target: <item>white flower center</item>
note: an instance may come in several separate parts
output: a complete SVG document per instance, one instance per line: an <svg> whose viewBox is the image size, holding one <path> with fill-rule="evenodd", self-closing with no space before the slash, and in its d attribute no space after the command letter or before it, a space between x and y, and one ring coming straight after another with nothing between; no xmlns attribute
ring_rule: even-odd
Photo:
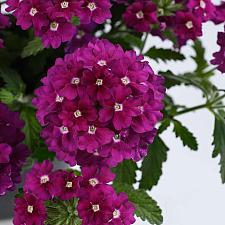
<svg viewBox="0 0 225 225"><path fill-rule="evenodd" d="M49 176L47 175L43 175L42 177L41 175L40 182L41 184L45 184L45 183L49 182Z"/></svg>
<svg viewBox="0 0 225 225"><path fill-rule="evenodd" d="M99 182L96 178L93 178L89 179L89 184L94 187L98 184L99 184Z"/></svg>
<svg viewBox="0 0 225 225"><path fill-rule="evenodd" d="M144 18L144 14L143 11L140 11L136 13L136 18L139 19L143 19Z"/></svg>
<svg viewBox="0 0 225 225"><path fill-rule="evenodd" d="M191 21L189 21L185 24L188 29L192 29L193 27L193 22Z"/></svg>
<svg viewBox="0 0 225 225"><path fill-rule="evenodd" d="M67 188L72 188L73 187L73 183L71 182L67 182L66 185Z"/></svg>
<svg viewBox="0 0 225 225"><path fill-rule="evenodd" d="M97 148L94 153L93 154L93 155L98 156L99 156L99 153Z"/></svg>
<svg viewBox="0 0 225 225"><path fill-rule="evenodd" d="M113 141L116 143L120 142L120 136L121 135L117 134L113 137Z"/></svg>
<svg viewBox="0 0 225 225"><path fill-rule="evenodd" d="M141 115L144 111L144 107L142 106L138 106L138 108L141 112Z"/></svg>
<svg viewBox="0 0 225 225"><path fill-rule="evenodd" d="M55 101L58 102L62 103L64 99L64 97L62 97L58 95L57 94Z"/></svg>
<svg viewBox="0 0 225 225"><path fill-rule="evenodd" d="M116 112L121 111L123 111L123 104L115 103L114 108Z"/></svg>
<svg viewBox="0 0 225 225"><path fill-rule="evenodd" d="M97 129L94 125L90 126L89 125L88 133L93 135L93 133L94 135Z"/></svg>
<svg viewBox="0 0 225 225"><path fill-rule="evenodd" d="M52 22L50 25L50 30L53 31L57 31L59 26L60 25L56 22Z"/></svg>
<svg viewBox="0 0 225 225"><path fill-rule="evenodd" d="M72 84L78 85L80 82L80 78L77 77L73 77L71 81L71 85Z"/></svg>
<svg viewBox="0 0 225 225"><path fill-rule="evenodd" d="M68 128L64 126L60 127L60 132L63 134L68 134L69 132Z"/></svg>
<svg viewBox="0 0 225 225"><path fill-rule="evenodd" d="M113 213L113 218L116 219L120 217L120 211L116 209L115 209Z"/></svg>
<svg viewBox="0 0 225 225"><path fill-rule="evenodd" d="M61 8L64 9L69 7L69 2L65 1L64 1L62 2L61 3Z"/></svg>
<svg viewBox="0 0 225 225"><path fill-rule="evenodd" d="M100 86L103 85L103 80L101 79L97 79L96 81L96 85Z"/></svg>
<svg viewBox="0 0 225 225"><path fill-rule="evenodd" d="M206 8L206 4L204 0L200 0L200 6L203 10L204 9Z"/></svg>
<svg viewBox="0 0 225 225"><path fill-rule="evenodd" d="M92 205L92 208L94 212L96 212L100 211L100 206L98 205Z"/></svg>
<svg viewBox="0 0 225 225"><path fill-rule="evenodd" d="M32 7L30 10L29 14L32 16L35 16L38 12L38 10L37 9Z"/></svg>
<svg viewBox="0 0 225 225"><path fill-rule="evenodd" d="M77 118L82 116L82 114L80 110L76 110L74 113L74 116Z"/></svg>
<svg viewBox="0 0 225 225"><path fill-rule="evenodd" d="M27 211L28 213L32 214L34 209L33 206L29 205L28 204Z"/></svg>
<svg viewBox="0 0 225 225"><path fill-rule="evenodd" d="M91 2L86 6L91 10L89 11L93 11L97 8L95 3L93 2Z"/></svg>
<svg viewBox="0 0 225 225"><path fill-rule="evenodd" d="M122 78L121 79L121 80L124 85L128 85L130 83L130 79L126 76Z"/></svg>
<svg viewBox="0 0 225 225"><path fill-rule="evenodd" d="M108 63L104 60L100 60L96 63L100 66L106 66L107 64Z"/></svg>
<svg viewBox="0 0 225 225"><path fill-rule="evenodd" d="M85 32L81 30L79 30L76 36L77 39L81 39L85 34Z"/></svg>

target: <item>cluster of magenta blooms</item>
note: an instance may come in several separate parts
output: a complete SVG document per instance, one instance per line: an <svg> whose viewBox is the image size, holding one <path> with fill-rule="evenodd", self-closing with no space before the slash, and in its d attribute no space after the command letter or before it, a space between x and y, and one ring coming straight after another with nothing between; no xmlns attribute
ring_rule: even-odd
<svg viewBox="0 0 225 225"><path fill-rule="evenodd" d="M134 205L128 201L126 193L116 194L110 183L114 180L115 175L109 170L125 160L131 159L137 162L146 156L149 144L153 142L156 132L155 125L162 117L163 99L165 91L163 84L163 79L155 74L147 62L143 60L143 56L137 56L134 51L125 51L118 45L114 45L106 40L97 40L92 33L96 26L103 23L112 17L110 10L113 4L123 4L127 7L122 17L127 27L139 32L149 32L165 40L163 31L167 28L171 29L176 36L180 47L190 39L194 40L202 34L202 23L209 21L219 24L225 21L225 3L215 7L210 0L176 0L175 3L182 3L184 7L171 16L160 16L156 4L151 1L143 0L132 1L120 0L115 1L101 0L7 0L7 11L12 13L17 19L17 24L25 30L33 27L35 35L41 37L44 46L58 48L62 42L68 42L64 51L68 54L62 59L57 59L54 66L48 70L47 76L42 79L42 86L35 91L36 96L32 102L37 109L37 118L43 127L41 136L45 141L50 151L55 152L58 159L66 162L71 166L77 165L81 166L81 176L76 176L74 172L62 170L53 171L53 164L49 161L45 161L41 164L35 163L34 167L27 173L23 190L23 197L16 198L15 205L14 225L43 225L47 217L45 201L54 201L58 199L64 201L78 198L78 213L83 225L128 225L134 223ZM20 174L21 169L30 153L27 147L23 143L24 135L21 131L24 125L20 119L18 113L11 112L5 105L0 104L0 195L15 189L15 185L21 181ZM219 70L225 73L225 32L219 32L218 37L219 52L214 53L214 58L211 63L217 65ZM9 18L0 13L0 31L10 25ZM71 21L74 16L79 17L81 25L77 27L73 25ZM0 38L0 48L4 47Z"/></svg>

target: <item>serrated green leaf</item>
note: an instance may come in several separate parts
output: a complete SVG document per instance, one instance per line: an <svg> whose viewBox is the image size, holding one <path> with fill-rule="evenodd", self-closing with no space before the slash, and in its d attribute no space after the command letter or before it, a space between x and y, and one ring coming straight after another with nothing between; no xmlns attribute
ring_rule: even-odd
<svg viewBox="0 0 225 225"><path fill-rule="evenodd" d="M80 24L80 18L75 16L73 16L71 20L71 23L76 26L79 26Z"/></svg>
<svg viewBox="0 0 225 225"><path fill-rule="evenodd" d="M130 160L125 160L127 161L124 161L115 168L114 167L113 172L115 172L116 176L114 183L121 183L123 182L128 184L132 184L136 183L136 171L138 168L135 162L134 162Z"/></svg>
<svg viewBox="0 0 225 225"><path fill-rule="evenodd" d="M197 149L198 151L198 144L196 138L186 127L182 125L180 121L176 120L173 120L174 127L174 131L176 135L176 137L180 137L181 141L182 141L184 146L188 146L191 149L196 151Z"/></svg>
<svg viewBox="0 0 225 225"><path fill-rule="evenodd" d="M159 59L163 61L174 60L184 60L185 58L186 57L182 54L176 51L170 49L166 49L153 47L147 51L144 55L149 57L149 58L154 60L158 62L159 60Z"/></svg>
<svg viewBox="0 0 225 225"><path fill-rule="evenodd" d="M152 145L149 146L149 151L147 157L145 157L142 163L141 172L142 170L142 178L140 182L140 188L145 189L151 190L152 187L157 184L162 174L162 167L163 163L167 160L167 151L169 150L161 138L157 137L156 137Z"/></svg>
<svg viewBox="0 0 225 225"><path fill-rule="evenodd" d="M166 129L167 131L167 129L170 125L171 122L170 119L164 119L161 123L158 129L158 134L160 134L164 132Z"/></svg>
<svg viewBox="0 0 225 225"><path fill-rule="evenodd" d="M18 73L14 70L6 67L0 67L0 76L3 80L5 83L5 88L9 91L10 91L15 94L21 94L25 92L25 85Z"/></svg>
<svg viewBox="0 0 225 225"><path fill-rule="evenodd" d="M162 211L158 205L157 206L157 202L150 197L145 190L141 189L136 190L131 186L124 184L118 184L120 183L116 184L115 188L117 192L124 192L128 195L129 201L131 201L135 206L136 210L135 212L136 216L140 217L143 221L147 220L150 223L154 225L158 225L162 224L163 220Z"/></svg>
<svg viewBox="0 0 225 225"><path fill-rule="evenodd" d="M127 34L122 36L122 37L124 41L134 47L138 47L140 49L142 46L142 42L141 38L131 34L127 33L125 33Z"/></svg>
<svg viewBox="0 0 225 225"><path fill-rule="evenodd" d="M220 166L221 166L220 170L222 181L224 184L225 182L225 125L224 120L223 120L219 117L225 118L225 111L220 110L218 113L221 115L218 117L215 117L215 123L213 136L214 138L213 142L214 148L214 156L220 155L221 159L220 160Z"/></svg>
<svg viewBox="0 0 225 225"><path fill-rule="evenodd" d="M2 88L1 90L0 88L0 101L8 105L11 105L13 103L14 99L15 99L13 94L9 91L6 89Z"/></svg>
<svg viewBox="0 0 225 225"><path fill-rule="evenodd" d="M28 42L27 46L25 46L21 54L22 59L23 58L31 56L33 56L37 55L40 51L44 50L44 47L40 38L36 37L32 40L33 41Z"/></svg>

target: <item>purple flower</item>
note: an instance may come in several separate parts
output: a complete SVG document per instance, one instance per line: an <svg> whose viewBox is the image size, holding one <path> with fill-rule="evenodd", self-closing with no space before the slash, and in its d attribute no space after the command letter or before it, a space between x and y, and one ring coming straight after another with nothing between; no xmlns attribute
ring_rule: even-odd
<svg viewBox="0 0 225 225"><path fill-rule="evenodd" d="M213 15L212 16L211 20L216 24L224 23L225 19L225 2L221 2L221 4L217 6L215 6L215 10Z"/></svg>
<svg viewBox="0 0 225 225"><path fill-rule="evenodd" d="M6 2L7 6L6 11L9 12L16 10L19 6L20 0L7 0Z"/></svg>
<svg viewBox="0 0 225 225"><path fill-rule="evenodd" d="M15 189L15 185L21 182L21 178L20 174L22 167L25 163L26 160L30 153L28 149L25 145L21 143L24 139L24 135L21 130L25 124L20 120L18 113L10 111L5 104L0 103L0 195L4 195L7 191L11 191Z"/></svg>
<svg viewBox="0 0 225 225"><path fill-rule="evenodd" d="M43 200L48 200L52 198L52 197L49 191L50 190L52 185L54 185L54 180L51 178L53 166L51 162L47 160L46 160L41 163L42 164L35 163L32 169L27 173L24 185L24 191L26 192L30 192L35 195L39 198Z"/></svg>
<svg viewBox="0 0 225 225"><path fill-rule="evenodd" d="M207 21L214 15L215 9L215 8L211 0L189 0L187 4L187 8L190 10L193 10L194 15L199 16L203 19L201 20Z"/></svg>
<svg viewBox="0 0 225 225"><path fill-rule="evenodd" d="M37 108L37 117L43 127L45 127L42 132L42 136L48 146L50 151L54 151L59 160L63 160L73 166L77 163L83 165L97 164L115 166L124 159L132 159L137 160L142 156L146 155L148 146L151 142L145 138L145 134L150 134L151 138L156 134L154 128L157 122L162 119L162 115L160 111L163 107L162 101L165 91L162 78L155 75L148 63L143 60L143 56L137 56L134 51L126 51L125 53L119 45L114 45L105 40L100 40L96 39L88 44L88 45L76 50L73 54L66 55L64 59L57 59L55 65L49 69L47 77L42 80L43 84L35 93L37 97L32 101Z"/></svg>
<svg viewBox="0 0 225 225"><path fill-rule="evenodd" d="M82 24L89 24L90 22L94 22L98 24L101 24L105 22L106 20L111 18L111 11L110 13L111 4L109 0L84 0L81 9L80 9L77 10L77 16L79 17Z"/></svg>
<svg viewBox="0 0 225 225"><path fill-rule="evenodd" d="M201 17L197 17L195 16L190 12L183 12L179 11L176 13L175 20L175 32L177 36L179 43L180 47L181 46L185 44L187 40L191 39L194 40L198 37L202 35L202 22Z"/></svg>
<svg viewBox="0 0 225 225"><path fill-rule="evenodd" d="M53 17L49 19L49 21L47 26L42 27L40 34L41 38L43 43L46 48L50 46L51 46L54 48L58 48L61 44L62 42L66 42L71 40L76 31L76 27L72 24L69 22L67 22L65 18L57 17L59 18Z"/></svg>
<svg viewBox="0 0 225 225"><path fill-rule="evenodd" d="M126 11L123 16L123 18L127 26L134 29L139 32L149 32L152 25L157 23L157 8L155 4L151 1L141 0L137 0L129 6L127 7Z"/></svg>
<svg viewBox="0 0 225 225"><path fill-rule="evenodd" d="M14 225L19 225L23 224L30 225L36 224L34 225L43 225L47 217L46 212L45 206L43 201L37 198L34 195L27 193L26 192L22 198L16 198L15 201L14 217L13 222Z"/></svg>
<svg viewBox="0 0 225 225"><path fill-rule="evenodd" d="M221 71L223 73L225 73L225 32L219 32L218 34L218 38L217 43L220 47L220 50L217 52L213 54L214 58L211 62L213 65L217 65L217 69ZM224 29L225 31L225 28Z"/></svg>
<svg viewBox="0 0 225 225"><path fill-rule="evenodd" d="M126 194L125 193L121 193L113 199L113 205L114 209L113 213L113 217L109 222L110 225L122 225L124 224L129 225L134 223L135 221L134 214L135 208L133 204L128 201L128 198Z"/></svg>
<svg viewBox="0 0 225 225"><path fill-rule="evenodd" d="M93 224L98 225L103 225L108 224L108 220L112 219L113 210L113 206L112 204L115 193L113 189L109 186L105 185L99 185L98 187L87 193L87 194L84 198L80 198L77 206L78 212L79 217L82 219L82 224L85 225Z"/></svg>
<svg viewBox="0 0 225 225"><path fill-rule="evenodd" d="M51 14L55 17L62 17L68 20L68 21L76 14L77 10L81 8L81 5L82 1L72 0L53 0L53 2L48 9L49 14Z"/></svg>
<svg viewBox="0 0 225 225"><path fill-rule="evenodd" d="M17 25L19 25L23 28L22 29L26 30L32 26L33 24L36 33L39 34L41 29L43 26L47 26L49 22L45 11L48 6L49 8L50 3L49 1L31 0L23 0L19 5L18 10L17 8L16 13L15 15L17 19Z"/></svg>
<svg viewBox="0 0 225 225"><path fill-rule="evenodd" d="M108 167L100 167L93 165L94 166L83 167L82 170L81 175L82 173L82 178L80 182L81 189L82 188L95 188L97 185L106 184L114 180L115 176L110 170Z"/></svg>
<svg viewBox="0 0 225 225"><path fill-rule="evenodd" d="M53 172L52 176L51 176L54 181L54 185L52 186L50 191L52 195L52 196L57 197L64 201L65 200L69 200L75 197L77 197L79 189L79 178L75 176L76 175L72 172L69 172L61 170L59 170L54 172Z"/></svg>

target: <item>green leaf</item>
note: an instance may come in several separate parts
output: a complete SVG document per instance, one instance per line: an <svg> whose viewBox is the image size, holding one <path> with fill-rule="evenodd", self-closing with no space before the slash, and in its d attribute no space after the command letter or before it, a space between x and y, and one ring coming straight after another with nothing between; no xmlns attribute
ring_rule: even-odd
<svg viewBox="0 0 225 225"><path fill-rule="evenodd" d="M10 91L15 94L21 94L25 92L25 85L20 76L16 71L6 67L0 67L0 76L3 80L5 83L5 88L9 91Z"/></svg>
<svg viewBox="0 0 225 225"><path fill-rule="evenodd" d="M127 161L124 161L115 168L113 170L116 174L116 179L115 177L114 183L121 183L123 182L128 184L132 184L136 183L136 171L138 168L135 162L134 162L130 160L125 160Z"/></svg>
<svg viewBox="0 0 225 225"><path fill-rule="evenodd" d="M152 48L148 50L145 54L145 56L147 56L151 59L153 59L158 62L159 60L159 59L163 61L172 60L184 60L185 58L186 57L182 54L176 51L170 49L166 49L153 47Z"/></svg>
<svg viewBox="0 0 225 225"><path fill-rule="evenodd" d="M11 105L15 99L13 94L9 91L6 89L2 88L1 90L0 88L0 101L8 105Z"/></svg>
<svg viewBox="0 0 225 225"><path fill-rule="evenodd" d="M79 26L80 24L80 18L75 16L73 16L71 20L71 23L76 26Z"/></svg>
<svg viewBox="0 0 225 225"><path fill-rule="evenodd" d="M136 36L129 33L126 33L126 34L122 36L124 41L134 47L138 47L140 49L142 47L142 43L141 38Z"/></svg>
<svg viewBox="0 0 225 225"><path fill-rule="evenodd" d="M163 220L162 211L158 205L157 206L157 202L148 195L145 190L141 189L136 190L131 186L121 183L123 184L116 184L115 188L117 192L124 192L128 195L129 201L131 201L135 206L136 210L135 212L136 216L140 217L143 221L147 220L150 223L154 225L158 225L162 224Z"/></svg>
<svg viewBox="0 0 225 225"><path fill-rule="evenodd" d="M21 54L22 59L23 58L31 56L33 56L37 55L40 51L44 50L44 47L40 38L36 37L32 40L33 41L28 42L27 46L25 46Z"/></svg>
<svg viewBox="0 0 225 225"><path fill-rule="evenodd" d="M198 144L196 138L186 127L182 125L180 121L176 120L173 120L174 127L174 131L176 135L176 137L180 137L181 141L182 141L184 146L188 146L191 149L196 151L197 149L198 151Z"/></svg>
<svg viewBox="0 0 225 225"><path fill-rule="evenodd" d="M143 160L141 169L142 173L142 178L140 182L140 188L144 189L148 189L150 190L153 186L157 184L162 174L162 168L163 164L167 159L167 154L168 148L160 137L156 137L152 145L149 146L149 151L147 157Z"/></svg>
<svg viewBox="0 0 225 225"><path fill-rule="evenodd" d="M170 119L164 119L161 123L159 128L158 129L158 134L160 134L164 132L166 129L167 131L167 129L170 125L170 121L171 123Z"/></svg>
<svg viewBox="0 0 225 225"><path fill-rule="evenodd" d="M220 160L220 164L221 168L220 170L222 181L224 184L225 182L225 123L223 119L225 119L225 111L220 110L218 113L220 114L220 117L215 117L215 123L213 136L214 138L213 142L214 148L214 156L220 155L221 159Z"/></svg>
<svg viewBox="0 0 225 225"><path fill-rule="evenodd" d="M182 83L180 79L176 79L176 75L171 71L169 70L165 72L161 71L159 71L159 74L165 77L165 87L168 89L177 85L181 85Z"/></svg>
<svg viewBox="0 0 225 225"><path fill-rule="evenodd" d="M76 200L75 198L68 201L62 201L58 199L53 199L55 200L45 202L46 206L47 215L47 219L45 222L46 225L81 225L82 223L83 222L79 219L77 209L77 198Z"/></svg>

